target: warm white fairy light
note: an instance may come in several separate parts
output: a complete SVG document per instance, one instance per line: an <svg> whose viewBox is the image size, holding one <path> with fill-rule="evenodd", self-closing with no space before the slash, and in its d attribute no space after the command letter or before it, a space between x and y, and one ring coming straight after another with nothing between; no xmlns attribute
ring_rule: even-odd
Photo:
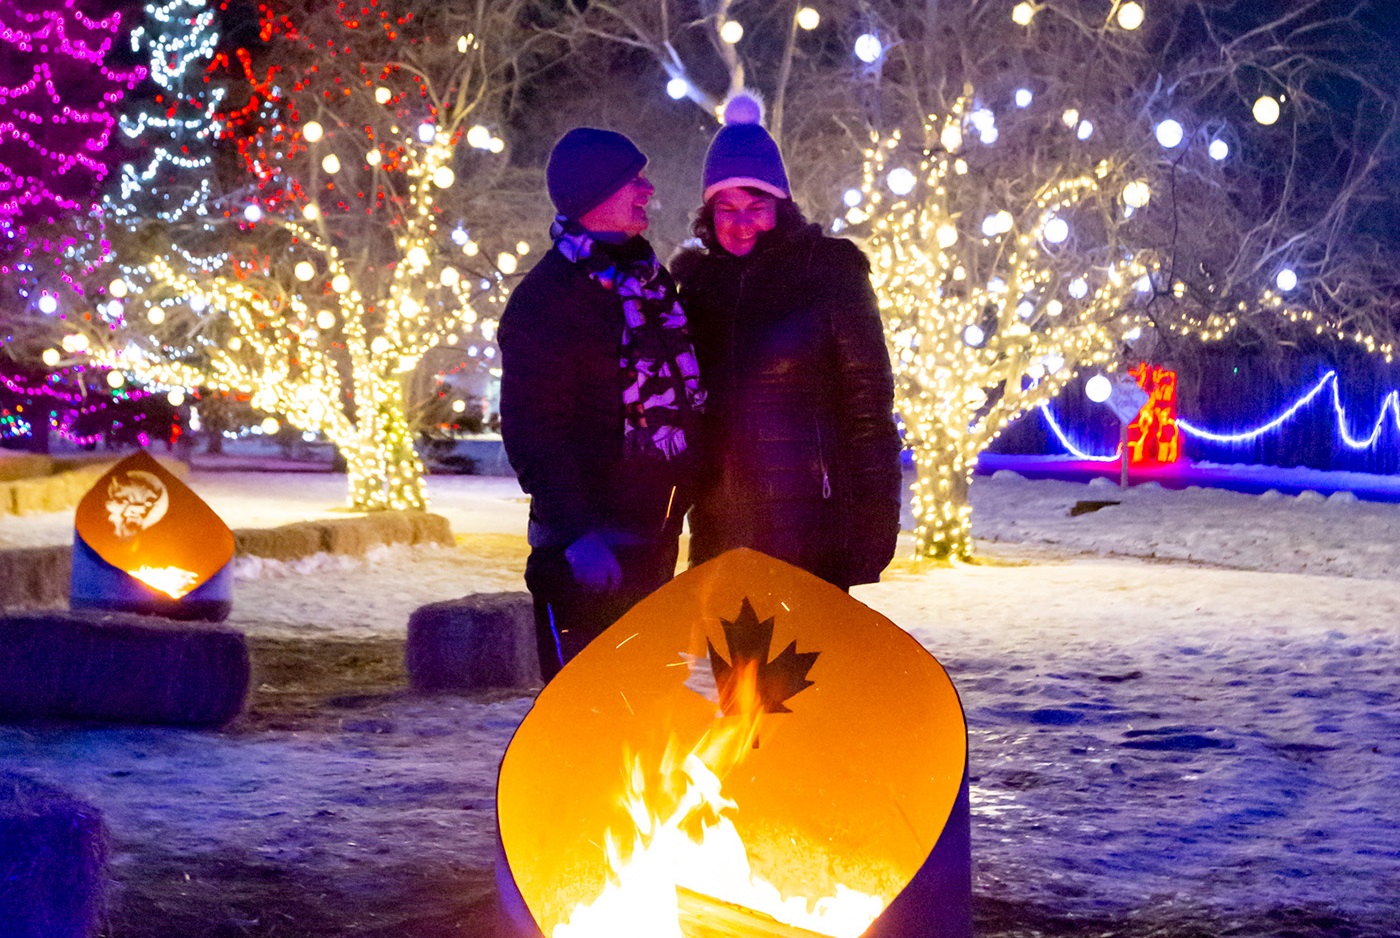
<svg viewBox="0 0 1400 938"><path fill-rule="evenodd" d="M478 149L489 149L493 136L489 128L478 124L473 126L467 131L466 140L469 146Z"/></svg>
<svg viewBox="0 0 1400 938"><path fill-rule="evenodd" d="M798 26L804 30L811 31L819 27L821 20L820 13L815 9L811 7L800 7L797 12L795 19Z"/></svg>
<svg viewBox="0 0 1400 938"><path fill-rule="evenodd" d="M392 92L388 87L381 86L376 88L375 95L376 102L382 105L389 103L392 98Z"/></svg>
<svg viewBox="0 0 1400 938"><path fill-rule="evenodd" d="M1013 7L1011 16L1014 23L1021 26L1028 26L1033 20L1036 10L1035 6L1029 2L1020 2Z"/></svg>
<svg viewBox="0 0 1400 938"><path fill-rule="evenodd" d="M304 140L310 143L315 143L322 139L324 132L322 125L316 121L310 121L302 126L302 135Z"/></svg>
<svg viewBox="0 0 1400 938"><path fill-rule="evenodd" d="M902 196L912 192L916 184L916 178L912 172L903 167L896 167L887 174L886 183L892 193Z"/></svg>
<svg viewBox="0 0 1400 938"><path fill-rule="evenodd" d="M737 20L726 20L720 28L719 33L721 40L731 45L736 44L741 41L744 35L744 28Z"/></svg>
<svg viewBox="0 0 1400 938"><path fill-rule="evenodd" d="M328 174L335 175L341 170L341 164L337 154L331 153L325 156L321 163L322 169Z"/></svg>
<svg viewBox="0 0 1400 938"><path fill-rule="evenodd" d="M1134 208L1142 208L1149 204L1151 196L1151 189L1149 183L1145 180L1134 180L1124 186L1122 194L1124 202Z"/></svg>
<svg viewBox="0 0 1400 938"><path fill-rule="evenodd" d="M1252 115L1259 124L1269 126L1277 122L1282 113L1278 99L1268 95L1257 98L1252 107Z"/></svg>
<svg viewBox="0 0 1400 938"><path fill-rule="evenodd" d="M1139 3L1130 0L1118 7L1117 20L1119 26L1126 30L1131 31L1138 29L1145 20L1145 11Z"/></svg>

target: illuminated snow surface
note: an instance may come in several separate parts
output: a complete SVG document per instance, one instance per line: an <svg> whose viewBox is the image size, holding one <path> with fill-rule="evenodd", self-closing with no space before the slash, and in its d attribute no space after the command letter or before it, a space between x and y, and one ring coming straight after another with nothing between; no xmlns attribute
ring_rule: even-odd
<svg viewBox="0 0 1400 938"><path fill-rule="evenodd" d="M974 529L985 565L923 570L899 560L881 582L853 594L915 634L947 667L962 695L971 730L977 916L980 935L1375 936L1400 934L1400 583L1400 505L1189 490L1034 481L1003 473L973 483ZM494 849L493 792L498 759L530 700L401 696L389 699L363 720L351 711L330 731L113 729L47 730L0 728L0 762L66 786L101 806L117 839L116 877L158 845L164 859L225 853L334 883L418 882L465 868L489 875ZM240 561L232 623L256 637L403 638L408 613L420 604L477 591L519 589L526 503L509 478L433 477L429 492L458 535L457 548L382 550L365 561L320 556L293 564ZM343 476L195 471L188 481L235 528L342 515ZM71 515L0 518L0 547L69 541ZM1122 501L1072 518L1076 501Z"/></svg>

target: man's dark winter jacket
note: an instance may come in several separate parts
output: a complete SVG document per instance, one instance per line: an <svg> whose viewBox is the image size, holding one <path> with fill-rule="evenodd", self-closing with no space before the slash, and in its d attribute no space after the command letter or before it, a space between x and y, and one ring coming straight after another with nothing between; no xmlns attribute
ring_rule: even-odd
<svg viewBox="0 0 1400 938"><path fill-rule="evenodd" d="M866 257L853 242L823 236L818 225L805 225L764 233L752 253L738 258L723 252L683 251L673 263L707 389L713 473L706 478L691 518L691 561L698 564L732 547L749 546L793 563L843 587L876 580L893 555L899 524L900 492L899 440L893 417L893 379Z"/></svg>
<svg viewBox="0 0 1400 938"><path fill-rule="evenodd" d="M694 456L679 460L623 459L623 382L619 364L624 312L619 298L590 278L582 269L551 248L516 287L501 318L497 339L502 355L501 426L506 454L524 490L531 495L531 546L565 547L586 532L608 527L653 539L677 534L691 499ZM629 256L650 254L650 246L637 238L608 250Z"/></svg>

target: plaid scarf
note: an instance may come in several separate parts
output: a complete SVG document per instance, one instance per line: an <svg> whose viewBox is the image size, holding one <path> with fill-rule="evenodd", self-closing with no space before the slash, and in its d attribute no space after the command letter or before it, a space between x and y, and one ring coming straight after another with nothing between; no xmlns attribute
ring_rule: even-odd
<svg viewBox="0 0 1400 938"><path fill-rule="evenodd" d="M694 415L704 410L706 392L701 382L684 311L677 300L675 286L651 250L630 259L615 259L609 245L595 241L583 227L559 217L551 228L551 237L563 257L582 268L590 278L621 298L624 315L619 360L625 419L624 453L672 460L687 451L686 431L694 425Z"/></svg>

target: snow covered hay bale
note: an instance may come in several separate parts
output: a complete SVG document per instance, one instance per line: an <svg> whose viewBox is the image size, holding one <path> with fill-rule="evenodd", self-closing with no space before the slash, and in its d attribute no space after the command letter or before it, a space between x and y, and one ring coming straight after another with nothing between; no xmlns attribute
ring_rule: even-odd
<svg viewBox="0 0 1400 938"><path fill-rule="evenodd" d="M105 829L99 811L59 789L17 774L0 771L0 934L7 938L84 938L96 934L104 904L107 846Z"/></svg>
<svg viewBox="0 0 1400 938"><path fill-rule="evenodd" d="M504 911L522 935L567 933L573 938L616 938L621 935L751 938L968 938L972 936L970 826L966 724L956 691L942 666L908 633L837 588L795 567L751 550L734 550L685 572L643 600L566 665L542 690L508 746L497 781L498 881Z"/></svg>
<svg viewBox="0 0 1400 938"><path fill-rule="evenodd" d="M249 683L249 652L242 632L208 624L192 624L124 614L50 611L0 616L0 720L63 719L123 723L199 726L222 726L242 710Z"/></svg>
<svg viewBox="0 0 1400 938"><path fill-rule="evenodd" d="M71 570L71 552L65 546L0 550L0 609L21 607L30 608L64 604L68 599Z"/></svg>
<svg viewBox="0 0 1400 938"><path fill-rule="evenodd" d="M325 551L321 527L317 522L299 522L268 529L241 529L234 532L236 555L251 556L280 561L298 560Z"/></svg>
<svg viewBox="0 0 1400 938"><path fill-rule="evenodd" d="M410 616L404 662L413 688L422 692L534 687L541 683L531 598L526 592L482 593L420 607Z"/></svg>
<svg viewBox="0 0 1400 938"><path fill-rule="evenodd" d="M385 511L357 517L298 522L269 529L242 529L234 532L237 554L286 561L297 560L320 553L362 556L374 547L401 544L411 545L426 544L454 544L449 522L443 516L425 512Z"/></svg>

